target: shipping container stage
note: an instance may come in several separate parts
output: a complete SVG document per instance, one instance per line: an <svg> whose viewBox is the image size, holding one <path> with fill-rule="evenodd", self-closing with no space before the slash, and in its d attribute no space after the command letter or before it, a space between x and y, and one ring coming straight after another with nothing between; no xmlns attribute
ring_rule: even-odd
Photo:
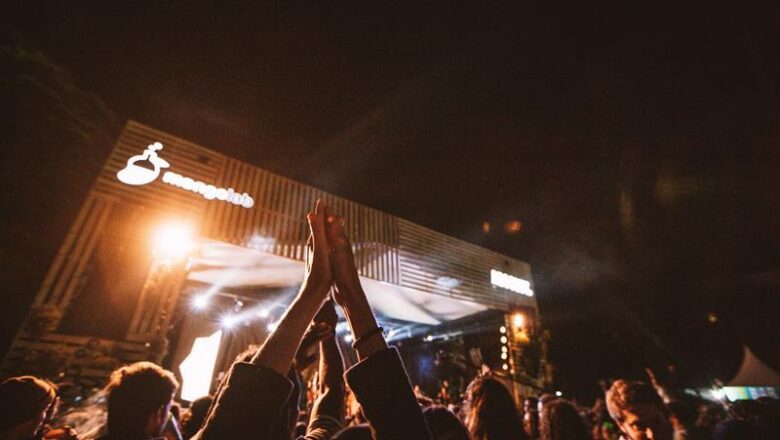
<svg viewBox="0 0 780 440"><path fill-rule="evenodd" d="M302 283L307 235L305 215L319 197L345 218L364 288L390 343L400 346L413 381L432 391L438 378L468 376L485 364L499 372L517 396L544 387L551 377L546 358L546 338L540 327L530 265L280 176L130 120L124 128L41 285L31 309L3 362L3 375L26 373L75 382L86 387L101 385L112 368L127 362L146 359L164 364L183 379L182 397L188 401L207 391L232 358L249 344L262 343ZM337 329L348 362L352 362L346 326L341 322Z"/></svg>

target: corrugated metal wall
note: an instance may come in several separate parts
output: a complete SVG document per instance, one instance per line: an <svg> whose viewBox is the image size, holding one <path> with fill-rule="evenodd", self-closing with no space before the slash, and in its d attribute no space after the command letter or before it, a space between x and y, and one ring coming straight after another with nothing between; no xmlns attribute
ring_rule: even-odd
<svg viewBox="0 0 780 440"><path fill-rule="evenodd" d="M321 198L337 213L347 218L347 228L355 246L356 262L361 275L377 280L412 288L428 294L448 296L477 302L495 308L506 310L515 305L536 307L536 300L490 285L490 269L494 268L531 281L530 267L525 263L442 234L371 208L344 199L225 156L214 151L130 120L124 129L52 265L35 299L35 305L65 309L86 272L96 242L103 230L112 227L105 222L115 203L130 204L157 214L183 217L197 224L203 237L249 247L255 239L270 244L262 250L287 258L303 260L307 233L305 215L313 206L316 199ZM171 164L170 171L212 184L250 194L256 202L251 209L216 200L208 201L199 194L163 183L161 176L154 182L141 186L126 185L117 180L116 173L124 168L129 158L140 154L153 142L161 142L165 147L157 154ZM161 282L145 287L127 337L128 341L147 341L160 325L164 326L177 301L184 276L171 276ZM16 342L30 339L22 330Z"/></svg>

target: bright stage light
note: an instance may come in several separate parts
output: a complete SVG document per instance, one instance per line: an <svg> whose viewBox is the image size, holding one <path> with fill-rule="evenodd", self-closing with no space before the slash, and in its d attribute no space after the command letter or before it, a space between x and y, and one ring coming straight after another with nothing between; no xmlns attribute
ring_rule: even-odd
<svg viewBox="0 0 780 440"><path fill-rule="evenodd" d="M169 222L158 227L154 232L152 237L153 251L156 257L164 259L179 260L187 257L194 247L194 231L192 226L186 223L181 223Z"/></svg>
<svg viewBox="0 0 780 440"><path fill-rule="evenodd" d="M505 334L507 332L507 328L505 326L501 326L500 329L499 328L501 334Z"/></svg>
<svg viewBox="0 0 780 440"><path fill-rule="evenodd" d="M508 354L506 352L502 352L501 354L501 358L502 360L506 360L508 358Z"/></svg>
<svg viewBox="0 0 780 440"><path fill-rule="evenodd" d="M222 327L226 329L228 329L232 328L236 325L237 321L236 317L232 315L225 315L222 319Z"/></svg>
<svg viewBox="0 0 780 440"><path fill-rule="evenodd" d="M555 396L560 397L564 394L560 391L556 391L555 394Z"/></svg>
<svg viewBox="0 0 780 440"><path fill-rule="evenodd" d="M521 313L515 313L512 318L512 322L514 327L518 329L523 328L525 324L525 316Z"/></svg>
<svg viewBox="0 0 780 440"><path fill-rule="evenodd" d="M508 364L504 363L502 366L503 371L504 370L508 370L509 367Z"/></svg>
<svg viewBox="0 0 780 440"><path fill-rule="evenodd" d="M502 344L506 344L508 341L507 337L505 336L501 336L500 340Z"/></svg>
<svg viewBox="0 0 780 440"><path fill-rule="evenodd" d="M508 352L508 348L506 346L502 346L501 349L503 353L504 353Z"/></svg>
<svg viewBox="0 0 780 440"><path fill-rule="evenodd" d="M200 337L195 339L192 350L179 367L182 375L182 380L181 396L183 400L192 401L198 398L209 394L215 364L218 354L222 335L222 331L218 331L207 337Z"/></svg>
<svg viewBox="0 0 780 440"><path fill-rule="evenodd" d="M192 303L194 308L199 310L203 310L207 307L209 303L209 299L208 295L202 294L201 295L195 296L193 299Z"/></svg>

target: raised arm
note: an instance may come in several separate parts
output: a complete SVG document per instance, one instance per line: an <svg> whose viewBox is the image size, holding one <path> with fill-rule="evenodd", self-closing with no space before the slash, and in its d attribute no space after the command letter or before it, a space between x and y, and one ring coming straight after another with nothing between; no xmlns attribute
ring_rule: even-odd
<svg viewBox="0 0 780 440"><path fill-rule="evenodd" d="M200 433L196 437L200 439L267 439L272 427L278 423L283 409L288 401L292 385L286 376L306 330L328 294L332 278L329 259L329 247L326 236L324 206L318 201L314 212L307 216L311 231L310 244L312 249L304 281L298 294L275 330L249 362L237 362L232 365L228 377Z"/></svg>
<svg viewBox="0 0 780 440"><path fill-rule="evenodd" d="M345 390L343 375L344 371L343 362L335 335L337 317L334 306L332 301L327 301L314 319L314 325L323 325L331 330L330 337L323 338L319 344L320 355L319 362L319 384L318 395L314 403L306 435L306 440L324 440L329 439L343 427Z"/></svg>
<svg viewBox="0 0 780 440"><path fill-rule="evenodd" d="M352 332L354 341L353 346L360 362L346 372L345 377L359 402L377 440L401 439L405 440L432 439L397 350L388 347L363 290L355 266L350 242L345 232L343 219L333 215L326 209L328 238L331 248L331 259L336 290L335 299L343 309Z"/></svg>

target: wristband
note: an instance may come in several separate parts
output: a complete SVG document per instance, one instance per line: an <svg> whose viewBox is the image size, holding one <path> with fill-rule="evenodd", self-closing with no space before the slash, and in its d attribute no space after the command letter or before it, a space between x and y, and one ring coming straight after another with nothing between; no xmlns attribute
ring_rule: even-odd
<svg viewBox="0 0 780 440"><path fill-rule="evenodd" d="M359 344L375 334L379 333L383 333L383 328L379 326L378 326L373 329L367 332L361 336L356 339L352 344L352 349L357 349L358 344Z"/></svg>

